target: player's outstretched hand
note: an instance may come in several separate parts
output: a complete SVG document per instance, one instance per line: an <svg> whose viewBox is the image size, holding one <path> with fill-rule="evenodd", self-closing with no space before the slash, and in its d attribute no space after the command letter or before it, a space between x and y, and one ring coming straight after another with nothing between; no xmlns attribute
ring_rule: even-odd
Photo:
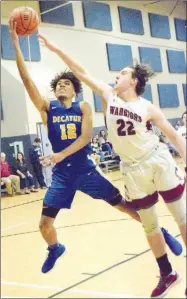
<svg viewBox="0 0 187 299"><path fill-rule="evenodd" d="M48 40L46 36L42 34L38 34L38 37L40 45L47 48L51 51L53 51L57 50L57 46L53 43Z"/></svg>
<svg viewBox="0 0 187 299"><path fill-rule="evenodd" d="M58 152L60 153L54 153L48 156L46 156L40 157L40 162L43 166L47 166L53 164L55 164L61 162L64 158L62 154L62 152Z"/></svg>
<svg viewBox="0 0 187 299"><path fill-rule="evenodd" d="M13 42L18 42L19 44L19 39L17 34L16 32L16 28L17 24L12 17L11 19L10 17L9 24L9 30L11 38Z"/></svg>

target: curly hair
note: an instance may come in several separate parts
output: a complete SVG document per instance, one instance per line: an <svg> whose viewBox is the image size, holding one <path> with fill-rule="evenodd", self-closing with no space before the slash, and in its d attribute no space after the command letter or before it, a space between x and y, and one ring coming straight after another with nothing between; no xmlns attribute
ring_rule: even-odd
<svg viewBox="0 0 187 299"><path fill-rule="evenodd" d="M133 70L132 77L137 79L138 81L137 85L136 86L136 91L137 95L140 95L144 93L146 84L150 78L155 76L155 74L151 69L149 65L145 64L139 64L139 63L135 61L135 64L132 66L131 67Z"/></svg>
<svg viewBox="0 0 187 299"><path fill-rule="evenodd" d="M70 80L74 87L74 88L76 95L77 95L82 92L82 85L80 81L81 80L78 80L74 74L70 71L65 70L65 71L60 73L56 75L52 81L51 80L50 86L53 92L55 92L56 88L56 87L58 83L61 79L65 79Z"/></svg>

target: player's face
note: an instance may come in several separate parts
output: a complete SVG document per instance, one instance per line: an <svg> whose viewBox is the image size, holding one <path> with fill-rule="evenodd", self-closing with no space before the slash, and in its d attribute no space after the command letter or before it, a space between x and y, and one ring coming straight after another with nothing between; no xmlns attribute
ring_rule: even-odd
<svg viewBox="0 0 187 299"><path fill-rule="evenodd" d="M55 92L55 96L58 98L62 98L71 99L75 96L75 93L73 85L71 81L67 79L62 79L58 81Z"/></svg>
<svg viewBox="0 0 187 299"><path fill-rule="evenodd" d="M133 71L134 70L129 67L125 67L116 77L115 86L115 90L118 92L123 92L127 90L132 87L136 88L135 87L137 83L137 79L132 77Z"/></svg>

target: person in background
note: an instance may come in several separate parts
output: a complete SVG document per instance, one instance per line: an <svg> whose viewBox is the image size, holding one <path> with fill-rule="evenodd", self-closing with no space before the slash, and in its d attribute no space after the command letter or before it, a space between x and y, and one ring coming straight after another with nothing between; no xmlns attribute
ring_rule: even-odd
<svg viewBox="0 0 187 299"><path fill-rule="evenodd" d="M101 147L98 142L98 140L95 136L94 138L93 136L91 144L92 152L91 156L95 161L98 166L99 164L99 163L104 161L104 153L102 151Z"/></svg>
<svg viewBox="0 0 187 299"><path fill-rule="evenodd" d="M179 130L181 126L181 124L180 120L178 120L175 125L176 126L174 126L176 130Z"/></svg>
<svg viewBox="0 0 187 299"><path fill-rule="evenodd" d="M185 139L187 139L187 112L185 111L182 115L183 126L181 126L178 130L179 135L183 137Z"/></svg>
<svg viewBox="0 0 187 299"><path fill-rule="evenodd" d="M2 152L1 153L1 183L2 185L5 184L8 195L12 196L13 194L13 186L14 184L16 193L20 194L20 180L19 176L13 175L10 167L8 162L6 160L6 154Z"/></svg>
<svg viewBox="0 0 187 299"><path fill-rule="evenodd" d="M106 151L109 152L110 155L112 155L112 147L108 140L107 136L107 132L106 134L105 130L101 130L99 134L99 143L102 149L102 151Z"/></svg>
<svg viewBox="0 0 187 299"><path fill-rule="evenodd" d="M25 194L30 194L30 190L32 192L36 192L39 190L36 190L34 184L33 177L30 172L29 173L28 167L25 161L23 153L19 152L18 152L17 156L16 165L16 173L19 175L20 179L20 183L21 189L23 189Z"/></svg>
<svg viewBox="0 0 187 299"><path fill-rule="evenodd" d="M41 144L41 142L40 138L35 138L33 144L34 145L30 148L29 153L30 158L34 173L41 188L42 189L46 189L46 185L44 179L43 173L42 170L42 166L40 162L40 157L42 156L40 144Z"/></svg>

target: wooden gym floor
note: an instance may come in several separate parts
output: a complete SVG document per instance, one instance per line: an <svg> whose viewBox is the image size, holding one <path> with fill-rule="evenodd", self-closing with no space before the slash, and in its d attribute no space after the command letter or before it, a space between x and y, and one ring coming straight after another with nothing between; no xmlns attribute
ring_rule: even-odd
<svg viewBox="0 0 187 299"><path fill-rule="evenodd" d="M67 253L59 259L54 269L47 274L41 274L41 267L47 254L46 245L39 233L38 226L42 204L41 199L45 193L45 189L35 194L18 196L11 198L2 197L1 202L1 263L1 296L5 298L11 297L40 298L149 298L151 292L157 283L159 274L156 263L146 241L141 225L105 203L101 201L94 200L78 191L71 210L64 210L59 213L55 225L57 229L59 241L66 245ZM181 256L176 257L168 250L169 257L174 267L181 275L182 281L171 289L166 298L185 298L184 293L186 286L186 254L185 249ZM177 226L161 199L157 206L160 224L166 228L182 242ZM123 193L123 183L119 171L110 173L108 176Z"/></svg>

